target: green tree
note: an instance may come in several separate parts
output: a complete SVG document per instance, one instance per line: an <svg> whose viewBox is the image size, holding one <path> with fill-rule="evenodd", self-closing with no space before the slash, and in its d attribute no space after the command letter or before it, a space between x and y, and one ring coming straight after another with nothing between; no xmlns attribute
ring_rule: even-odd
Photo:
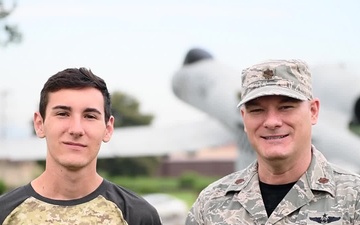
<svg viewBox="0 0 360 225"><path fill-rule="evenodd" d="M114 91L111 96L112 104L112 113L115 118L115 127L127 127L132 126L147 125L151 124L153 119L153 115L140 113L139 109L140 105L138 101L132 96L119 91Z"/></svg>
<svg viewBox="0 0 360 225"><path fill-rule="evenodd" d="M160 159L156 157L117 157L119 158L98 159L98 169L101 171L106 173L111 176L117 176L121 175L130 176L153 175L156 171L155 171L158 166ZM119 91L114 91L111 96L112 104L112 113L115 118L115 128L120 127L124 127L146 125L150 125L154 117L150 114L145 114L140 112L140 105L138 101L132 96Z"/></svg>
<svg viewBox="0 0 360 225"><path fill-rule="evenodd" d="M9 9L4 6L3 0L0 0L0 29L4 29L0 33L4 32L5 34L3 38L3 35L0 35L0 46L5 47L9 44L12 43L17 43L21 42L22 38L22 34L19 31L16 25L10 25L10 24L6 22L7 17L13 12L16 7L16 3L14 2L12 7Z"/></svg>
<svg viewBox="0 0 360 225"><path fill-rule="evenodd" d="M357 135L360 136L360 123L353 123L349 125L350 130Z"/></svg>
<svg viewBox="0 0 360 225"><path fill-rule="evenodd" d="M6 192L7 190L7 189L6 185L4 181L0 179L0 195Z"/></svg>

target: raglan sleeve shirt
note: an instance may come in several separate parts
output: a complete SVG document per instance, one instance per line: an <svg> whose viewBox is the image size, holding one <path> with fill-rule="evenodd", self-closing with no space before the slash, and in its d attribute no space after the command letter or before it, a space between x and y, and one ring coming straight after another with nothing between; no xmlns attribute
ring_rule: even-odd
<svg viewBox="0 0 360 225"><path fill-rule="evenodd" d="M70 200L55 200L46 198L36 193L30 184L18 188L0 197L0 225L33 225L37 224L48 225L87 224L130 225L162 225L161 220L155 208L141 197L134 193L120 186L113 184L105 179L100 186L92 193L80 199Z"/></svg>

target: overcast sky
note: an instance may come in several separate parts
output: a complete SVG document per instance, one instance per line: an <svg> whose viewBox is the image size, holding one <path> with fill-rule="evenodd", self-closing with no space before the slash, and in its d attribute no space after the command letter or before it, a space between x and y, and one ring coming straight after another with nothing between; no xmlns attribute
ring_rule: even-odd
<svg viewBox="0 0 360 225"><path fill-rule="evenodd" d="M27 136L30 132L30 123L33 113L37 108L40 90L48 77L68 67L87 67L106 80L110 91L123 91L137 98L142 103L141 112L152 113L156 118L153 124L164 126L173 123L198 119L205 116L175 98L171 90L171 77L180 67L186 53L190 48L199 47L206 49L217 59L239 70L254 63L271 58L299 58L305 60L310 64L323 63L341 63L360 64L360 20L359 15L360 1L308 0L297 1L281 0L244 1L238 0L194 0L172 1L166 0L140 1L104 0L100 1L88 0L52 0L18 0L16 10L5 21L11 24L17 24L24 36L21 44L0 48L0 92L8 92L0 106L1 115L6 117L6 123L1 125L7 127L7 137ZM4 0L6 7L10 8L13 1Z"/></svg>

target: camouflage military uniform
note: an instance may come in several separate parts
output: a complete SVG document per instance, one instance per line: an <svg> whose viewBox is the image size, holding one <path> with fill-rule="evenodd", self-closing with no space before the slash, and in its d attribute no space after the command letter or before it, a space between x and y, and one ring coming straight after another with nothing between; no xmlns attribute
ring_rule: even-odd
<svg viewBox="0 0 360 225"><path fill-rule="evenodd" d="M233 173L215 182L202 191L190 211L186 221L186 225L214 224L283 224L360 224L360 176L346 172L328 163L322 154L313 147L312 161L308 169L296 183L268 218L260 191L256 161L244 170Z"/></svg>

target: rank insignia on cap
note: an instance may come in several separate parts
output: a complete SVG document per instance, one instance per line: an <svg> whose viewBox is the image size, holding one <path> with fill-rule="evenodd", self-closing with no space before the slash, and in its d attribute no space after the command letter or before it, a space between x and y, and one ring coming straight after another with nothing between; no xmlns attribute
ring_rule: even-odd
<svg viewBox="0 0 360 225"><path fill-rule="evenodd" d="M268 69L263 72L263 76L267 79L271 79L273 76L273 71L269 69Z"/></svg>

